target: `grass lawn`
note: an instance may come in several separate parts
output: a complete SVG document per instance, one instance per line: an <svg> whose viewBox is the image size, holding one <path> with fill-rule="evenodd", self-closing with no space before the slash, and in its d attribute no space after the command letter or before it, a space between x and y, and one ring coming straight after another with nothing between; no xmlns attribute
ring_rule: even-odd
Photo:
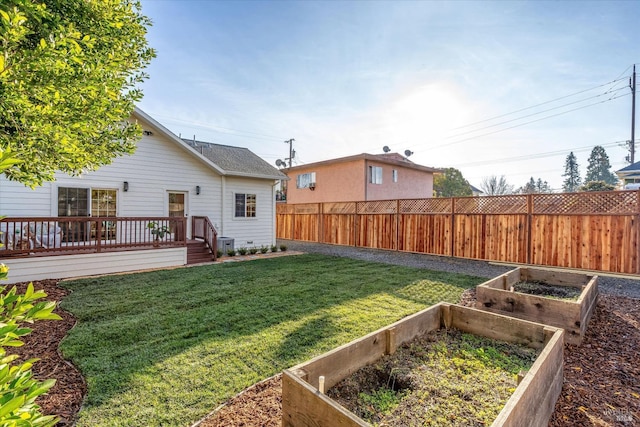
<svg viewBox="0 0 640 427"><path fill-rule="evenodd" d="M63 354L78 366L87 380L89 389L77 426L189 426L231 396L258 381L440 301L457 302L462 291L485 281L480 278L318 255L295 256L63 282L63 286L73 291L61 304L78 318L78 323L61 345Z"/></svg>

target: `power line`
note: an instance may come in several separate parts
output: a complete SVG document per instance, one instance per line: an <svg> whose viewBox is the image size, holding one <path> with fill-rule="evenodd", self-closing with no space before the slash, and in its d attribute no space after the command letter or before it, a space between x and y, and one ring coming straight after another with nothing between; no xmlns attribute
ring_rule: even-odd
<svg viewBox="0 0 640 427"><path fill-rule="evenodd" d="M477 132L494 127L531 117L551 111L557 110L568 106L578 104L589 100L594 99L622 90L626 90L626 87L622 87L614 90L611 89L603 93L589 97L544 110L519 117L483 127L473 130L468 131L454 135L446 137L445 139L455 138L461 136L471 133Z"/></svg>
<svg viewBox="0 0 640 427"><path fill-rule="evenodd" d="M504 117L524 111L535 108L540 106L549 104L587 92L609 85L617 82L622 80L626 80L626 78L619 78L611 81L597 86L592 88L583 90L567 95L537 104L527 107L516 110L486 119L475 122L452 129L453 130L460 129L472 126Z"/></svg>
<svg viewBox="0 0 640 427"><path fill-rule="evenodd" d="M210 130L232 136L239 137L279 141L283 138L270 135L262 134L250 131L244 131L236 129L214 126L199 122L177 119L149 112L150 115L156 118L163 118L169 121L180 124L187 124L196 127ZM249 134L247 135L243 135L239 133Z"/></svg>
<svg viewBox="0 0 640 427"><path fill-rule="evenodd" d="M629 96L629 94L626 94L617 96L604 100L590 104L565 111L555 114L547 116L534 120L512 126L494 131L462 139L457 141L451 142L429 147L418 151L419 152L423 152L427 150L431 150L437 148L454 145L467 141L491 135L508 130L534 123L576 111L596 105L611 101L625 96Z"/></svg>
<svg viewBox="0 0 640 427"><path fill-rule="evenodd" d="M460 164L457 164L458 167L468 167L481 166L487 164L514 162L555 156L560 155L564 155L570 152L581 152L593 149L593 146L583 146L548 152L517 156L505 158L484 160ZM627 142L625 141L618 141L599 145L605 148L609 148L617 146L621 143Z"/></svg>

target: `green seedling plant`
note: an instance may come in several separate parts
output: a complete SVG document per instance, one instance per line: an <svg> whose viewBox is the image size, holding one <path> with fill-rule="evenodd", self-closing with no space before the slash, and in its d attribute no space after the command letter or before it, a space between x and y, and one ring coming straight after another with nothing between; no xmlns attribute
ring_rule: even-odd
<svg viewBox="0 0 640 427"><path fill-rule="evenodd" d="M55 302L37 301L48 296L42 291L35 291L33 286L30 282L24 294L19 294L15 286L6 292L6 286L0 286L0 425L14 427L45 427L54 426L59 420L56 416L42 415L40 406L35 403L37 397L47 392L55 383L55 379L50 379L40 382L33 378L32 366L38 359L30 359L20 363L16 363L17 355L7 354L6 347L18 347L24 345L20 338L29 334L33 330L21 326L25 323L32 323L38 320L61 320L60 316L52 312L55 308ZM0 263L0 281L7 278L9 269L6 265Z"/></svg>

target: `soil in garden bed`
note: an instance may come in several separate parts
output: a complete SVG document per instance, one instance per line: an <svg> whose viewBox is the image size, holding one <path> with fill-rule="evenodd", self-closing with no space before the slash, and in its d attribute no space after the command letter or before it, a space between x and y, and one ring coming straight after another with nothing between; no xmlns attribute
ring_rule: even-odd
<svg viewBox="0 0 640 427"><path fill-rule="evenodd" d="M514 344L452 330L443 329L428 333L400 347L395 354L385 356L377 362L360 369L328 390L327 395L363 419L377 426L426 426L430 425L449 426L488 426L497 416L517 386L518 371L530 369L538 354L537 350Z"/></svg>
<svg viewBox="0 0 640 427"><path fill-rule="evenodd" d="M563 286L553 285L538 281L521 281L514 284L514 291L516 292L564 300L578 300L583 290L583 287Z"/></svg>

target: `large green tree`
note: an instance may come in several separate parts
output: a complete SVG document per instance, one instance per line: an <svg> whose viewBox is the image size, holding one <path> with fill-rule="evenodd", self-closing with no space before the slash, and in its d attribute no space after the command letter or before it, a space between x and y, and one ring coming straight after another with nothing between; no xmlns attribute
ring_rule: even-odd
<svg viewBox="0 0 640 427"><path fill-rule="evenodd" d="M24 160L3 172L9 178L33 187L54 178L54 172L60 171L75 175L110 163L114 157L133 152L141 131L138 125L127 121L136 103L143 97L138 85L147 77L142 71L155 54L146 42L146 28L151 22L140 12L140 2L132 0L1 0L0 5L0 148L14 150Z"/></svg>
<svg viewBox="0 0 640 427"><path fill-rule="evenodd" d="M578 191L581 185L581 179L577 159L573 152L570 152L565 161L565 173L561 176L565 177L562 188L564 192L574 192Z"/></svg>
<svg viewBox="0 0 640 427"><path fill-rule="evenodd" d="M442 173L435 175L433 184L434 192L436 197L455 197L472 196L472 191L469 183L458 169L454 168L445 168Z"/></svg>
<svg viewBox="0 0 640 427"><path fill-rule="evenodd" d="M605 149L601 146L595 146L592 151L588 160L588 164L585 179L585 184L594 181L602 181L608 184L615 186L618 181L617 176L610 171L611 167L608 155L606 153Z"/></svg>

